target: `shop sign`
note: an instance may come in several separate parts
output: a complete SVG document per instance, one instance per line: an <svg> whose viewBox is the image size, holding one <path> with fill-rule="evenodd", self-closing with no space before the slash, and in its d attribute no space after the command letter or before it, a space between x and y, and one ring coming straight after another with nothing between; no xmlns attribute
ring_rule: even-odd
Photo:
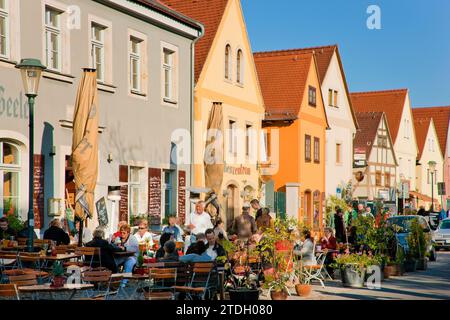
<svg viewBox="0 0 450 320"><path fill-rule="evenodd" d="M28 105L27 100L24 95L20 92L18 97L9 97L6 92L5 86L0 85L0 117L12 119L28 119Z"/></svg>

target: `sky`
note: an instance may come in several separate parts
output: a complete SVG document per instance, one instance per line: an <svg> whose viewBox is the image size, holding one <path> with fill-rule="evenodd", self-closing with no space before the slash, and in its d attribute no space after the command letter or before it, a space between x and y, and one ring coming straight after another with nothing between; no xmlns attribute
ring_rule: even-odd
<svg viewBox="0 0 450 320"><path fill-rule="evenodd" d="M253 51L266 51L334 44L338 43L349 88L353 92L409 88L412 107L437 106L450 105L450 0L260 0L241 0L249 36ZM369 29L366 24L373 12L367 13L369 5L377 5L380 10L381 29Z"/></svg>

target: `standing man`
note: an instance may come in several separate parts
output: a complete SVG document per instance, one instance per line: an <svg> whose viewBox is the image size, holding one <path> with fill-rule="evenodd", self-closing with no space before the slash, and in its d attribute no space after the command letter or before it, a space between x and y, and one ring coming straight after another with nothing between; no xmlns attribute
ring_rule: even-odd
<svg viewBox="0 0 450 320"><path fill-rule="evenodd" d="M195 206L195 210L194 212L190 214L190 225L188 225L189 230L191 231L191 235L195 236L199 233L203 233L204 234L207 229L214 228L212 224L210 215L206 212L204 210L204 202L202 201L198 201Z"/></svg>
<svg viewBox="0 0 450 320"><path fill-rule="evenodd" d="M250 203L244 203L242 210L243 210L242 214L235 218L232 229L234 234L235 234L241 239L249 239L252 235L256 233L257 229L256 223L254 218L249 214L250 208Z"/></svg>
<svg viewBox="0 0 450 320"><path fill-rule="evenodd" d="M255 222L262 214L262 209L260 205L259 200L255 199L252 199L250 203L252 208L256 211L255 218Z"/></svg>

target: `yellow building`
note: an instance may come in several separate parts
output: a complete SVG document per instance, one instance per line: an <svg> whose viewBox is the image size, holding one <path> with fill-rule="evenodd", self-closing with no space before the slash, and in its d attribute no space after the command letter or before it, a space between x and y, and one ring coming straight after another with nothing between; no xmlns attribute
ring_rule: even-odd
<svg viewBox="0 0 450 320"><path fill-rule="evenodd" d="M163 0L166 5L202 23L205 27L205 36L195 44L195 65L194 69L195 89L193 146L194 178L192 185L199 187L205 187L205 171L204 160L207 126L213 104L221 105L223 126L224 148L223 154L225 159L222 183L218 191L219 201L222 208L221 215L229 228L234 217L240 214L243 202L259 197L259 175L257 165L259 150L259 134L264 113L263 100L258 81L251 48L242 11L240 0L216 0L204 1L182 0Z"/></svg>

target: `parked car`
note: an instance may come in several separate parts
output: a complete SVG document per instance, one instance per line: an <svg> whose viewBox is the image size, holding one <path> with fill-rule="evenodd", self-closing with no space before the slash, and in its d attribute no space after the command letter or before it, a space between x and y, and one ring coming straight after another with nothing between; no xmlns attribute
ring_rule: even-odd
<svg viewBox="0 0 450 320"><path fill-rule="evenodd" d="M431 228L428 222L424 217L416 215L411 215L401 216L397 216L389 217L387 220L388 225L395 225L400 227L396 235L397 240L400 245L404 248L406 253L409 250L408 245L407 238L410 231L410 225L413 219L418 219L419 223L422 227L425 234L426 243L427 249L426 251L430 261L436 261L436 252L433 241L433 237L432 233Z"/></svg>
<svg viewBox="0 0 450 320"><path fill-rule="evenodd" d="M433 239L435 243L435 246L436 250L445 249L450 249L450 218L445 218L447 219L442 220L439 225L437 229L433 234Z"/></svg>

